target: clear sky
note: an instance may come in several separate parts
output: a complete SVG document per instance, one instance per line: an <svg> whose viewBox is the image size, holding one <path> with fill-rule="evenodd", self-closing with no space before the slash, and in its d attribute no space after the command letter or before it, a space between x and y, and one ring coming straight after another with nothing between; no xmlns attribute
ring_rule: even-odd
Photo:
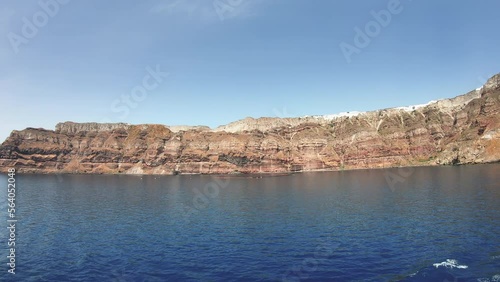
<svg viewBox="0 0 500 282"><path fill-rule="evenodd" d="M188 0L142 1L120 0L109 1L91 0L42 0L38 1L1 1L0 6L0 78L1 112L0 139L4 140L14 128L41 127L52 129L59 121L108 121L134 123L158 123L172 125L207 125L213 127L247 117L275 117L329 114L347 111L365 111L391 107L425 103L431 100L459 95L483 85L485 79L500 71L499 0L465 1L401 0L398 6L395 0L316 0Z"/></svg>

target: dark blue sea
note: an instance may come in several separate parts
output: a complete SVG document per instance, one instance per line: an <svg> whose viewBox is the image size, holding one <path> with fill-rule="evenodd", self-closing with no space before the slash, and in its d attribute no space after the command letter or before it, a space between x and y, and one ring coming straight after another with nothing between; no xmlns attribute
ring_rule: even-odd
<svg viewBox="0 0 500 282"><path fill-rule="evenodd" d="M7 206L7 175L0 176L0 265L0 281L451 281L500 281L500 164L464 166L366 170L267 176L216 176L196 175L158 176L92 175L16 175L16 275L8 273L9 238Z"/></svg>

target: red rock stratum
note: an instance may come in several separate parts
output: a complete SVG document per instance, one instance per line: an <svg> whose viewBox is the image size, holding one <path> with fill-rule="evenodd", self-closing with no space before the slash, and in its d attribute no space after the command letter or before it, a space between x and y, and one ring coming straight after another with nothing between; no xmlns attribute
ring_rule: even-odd
<svg viewBox="0 0 500 282"><path fill-rule="evenodd" d="M387 109L363 113L347 113L329 116L316 116L297 118L247 118L213 130L207 127L172 127L161 125L144 125L81 123L66 122L58 124L55 130L28 128L21 131L13 131L10 136L0 147L0 172L15 167L19 172L36 173L112 173L145 174L210 173L270 173L321 170L330 170L403 166L463 164L498 162L500 158L500 74L491 78L483 87L456 98L441 100L418 106Z"/></svg>

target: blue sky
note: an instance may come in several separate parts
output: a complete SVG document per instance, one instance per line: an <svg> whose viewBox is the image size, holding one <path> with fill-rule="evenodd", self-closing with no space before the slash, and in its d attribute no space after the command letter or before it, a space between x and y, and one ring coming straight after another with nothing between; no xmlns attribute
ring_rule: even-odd
<svg viewBox="0 0 500 282"><path fill-rule="evenodd" d="M60 121L110 121L114 122L204 125L214 127L249 116L297 116L368 110L425 103L431 100L459 95L483 85L485 79L500 71L500 39L498 35L500 2L496 0L468 1L401 0L396 10L387 8L397 0L317 0L214 0L119 1L44 0L38 1L1 1L0 10L0 93L2 100L0 139L4 140L13 129L40 127L51 129ZM372 29L369 44L355 45L356 27L365 32L371 21ZM358 49L347 58L340 46L343 42ZM389 13L391 20L377 21L372 12L385 14L380 10ZM29 29L28 25L36 27L36 33ZM155 79L150 72L157 72Z"/></svg>

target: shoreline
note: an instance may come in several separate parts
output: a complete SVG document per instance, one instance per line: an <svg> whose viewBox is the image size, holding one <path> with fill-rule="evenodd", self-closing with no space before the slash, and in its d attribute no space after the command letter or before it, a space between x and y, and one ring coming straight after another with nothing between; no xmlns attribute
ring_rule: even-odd
<svg viewBox="0 0 500 282"><path fill-rule="evenodd" d="M296 174L300 174L324 172L337 172L350 171L373 170L393 169L398 168L437 167L455 167L466 166L483 165L500 164L500 161L493 161L491 162L472 163L462 164L426 164L420 165L398 166L377 167L369 168L355 168L333 169L325 169L307 170L288 172L260 172L252 173L197 173L159 174L147 173L141 174L119 173L93 173L71 172L40 172L30 171L32 172L18 171L16 168L16 173L30 175L108 175L131 176L190 176L196 175L205 176L215 176L221 178L256 178L273 177L288 176ZM3 174L7 172L2 169L0 172Z"/></svg>

